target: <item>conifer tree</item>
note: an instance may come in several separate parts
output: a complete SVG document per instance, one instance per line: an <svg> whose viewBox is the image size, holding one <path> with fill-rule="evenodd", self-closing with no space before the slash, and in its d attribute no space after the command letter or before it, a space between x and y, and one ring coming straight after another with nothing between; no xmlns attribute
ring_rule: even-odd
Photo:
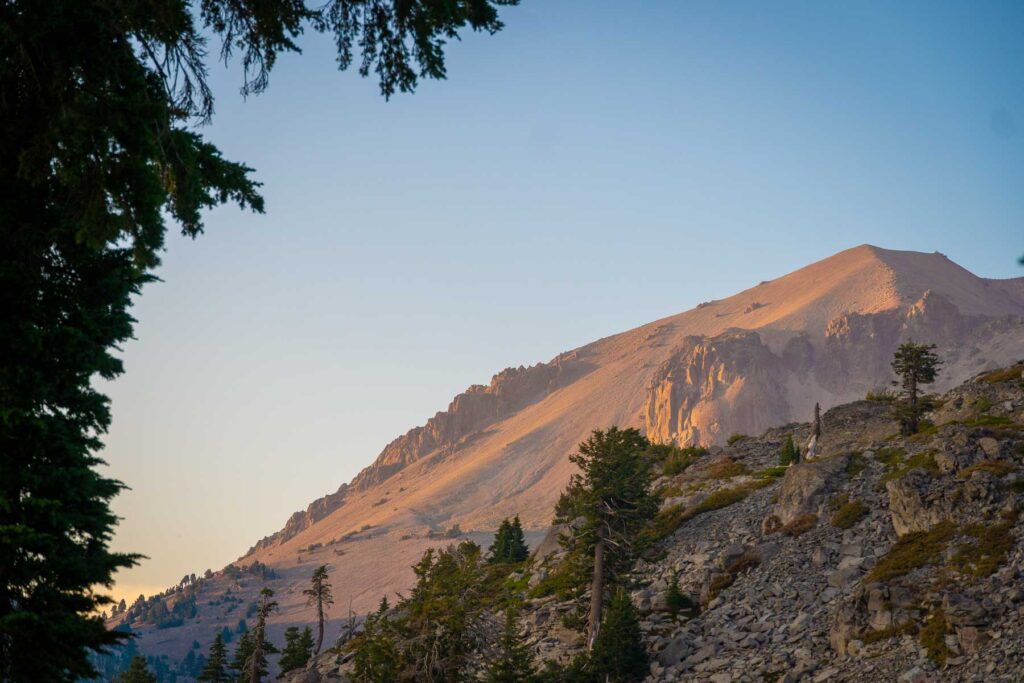
<svg viewBox="0 0 1024 683"><path fill-rule="evenodd" d="M279 663L281 671L286 672L303 667L307 664L312 654L313 642L311 629L307 626L300 632L297 626L287 627L284 635L285 643Z"/></svg>
<svg viewBox="0 0 1024 683"><path fill-rule="evenodd" d="M307 597L307 606L315 605L317 610L318 634L314 654L319 654L322 646L324 632L325 612L325 606L333 604L332 588L328 579L327 566L322 564L314 572L311 578L311 587L302 591Z"/></svg>
<svg viewBox="0 0 1024 683"><path fill-rule="evenodd" d="M648 658L643 643L637 612L630 598L623 588L619 587L612 599L591 653L590 668L595 680L610 683L628 683L634 681L641 681L648 674Z"/></svg>
<svg viewBox="0 0 1024 683"><path fill-rule="evenodd" d="M591 579L591 602L588 620L587 645L592 648L601 626L606 583L613 584L620 573L630 568L635 560L637 534L657 512L658 498L650 491L651 477L648 458L643 456L650 446L649 441L633 428L623 430L613 427L606 431L594 431L570 459L581 471L573 476L556 506L556 522L568 523L580 518L584 521L571 542L582 542L592 560Z"/></svg>
<svg viewBox="0 0 1024 683"><path fill-rule="evenodd" d="M669 611L675 616L682 610L690 606L691 602L689 598L681 592L677 574L673 573L666 592L666 605Z"/></svg>
<svg viewBox="0 0 1024 683"><path fill-rule="evenodd" d="M779 459L779 464L782 466L787 466L798 462L799 458L799 451L794 442L792 434L787 436L787 437L780 452Z"/></svg>
<svg viewBox="0 0 1024 683"><path fill-rule="evenodd" d="M247 679L245 675L247 663L252 655L253 651L253 646L252 633L248 631L244 631L239 640L231 664L231 670L235 675L236 680L240 683L247 683Z"/></svg>
<svg viewBox="0 0 1024 683"><path fill-rule="evenodd" d="M512 564L524 561L529 555L529 549L525 542L525 536L520 519L517 514L513 520L504 519L500 525L493 542L489 549L489 562L493 564Z"/></svg>
<svg viewBox="0 0 1024 683"><path fill-rule="evenodd" d="M530 680L536 673L531 652L517 624L517 609L511 605L505 609L504 626L498 639L496 656L487 669L484 680L490 683L520 683Z"/></svg>
<svg viewBox="0 0 1024 683"><path fill-rule="evenodd" d="M504 518L500 524L493 541L488 551L489 555L489 562L494 563L499 563L504 562L511 526L509 518Z"/></svg>
<svg viewBox="0 0 1024 683"><path fill-rule="evenodd" d="M277 652L277 648L266 639L266 621L270 614L277 609L277 602L272 600L273 592L270 588L263 588L260 592L260 599L257 610L257 620L252 632L251 641L251 652L245 663L243 677L246 683L260 683L267 672L267 664L266 655Z"/></svg>
<svg viewBox="0 0 1024 683"><path fill-rule="evenodd" d="M525 535L519 515L517 514L514 518L510 527L507 554L510 563L516 563L524 561L529 557L529 548L525 541Z"/></svg>
<svg viewBox="0 0 1024 683"><path fill-rule="evenodd" d="M131 661L128 669L120 674L114 679L114 683L157 683L156 677L150 670L144 657L140 656L134 656Z"/></svg>
<svg viewBox="0 0 1024 683"><path fill-rule="evenodd" d="M516 1L342 0L320 3L297 0L4 0L0 5L0 183L0 438L0 674L5 682L91 678L95 673L87 655L121 642L124 633L106 628L98 616L115 571L134 565L139 556L109 551L116 518L109 505L124 485L97 472L102 435L110 425L110 403L97 379L112 380L124 371L116 348L132 337L131 300L154 276L169 224L192 238L202 233L206 210L230 202L262 212L264 204L250 167L227 159L201 133L213 114L213 95L206 78L214 53L224 60L239 52L244 93L257 93L267 88L270 71L281 53L298 51L297 40L304 31L331 33L337 47L337 67L376 75L383 95L412 91L420 78L445 78L444 46L464 28L492 33L502 29L498 8Z"/></svg>
<svg viewBox="0 0 1024 683"><path fill-rule="evenodd" d="M228 683L231 679L226 647L222 633L217 633L211 646L207 660L197 680L207 683Z"/></svg>
<svg viewBox="0 0 1024 683"><path fill-rule="evenodd" d="M909 435L918 432L921 411L920 396L921 386L935 381L942 362L934 352L936 345L917 344L910 340L897 348L892 365L893 369L900 379L892 384L900 387L900 401L896 404L897 415L903 433Z"/></svg>

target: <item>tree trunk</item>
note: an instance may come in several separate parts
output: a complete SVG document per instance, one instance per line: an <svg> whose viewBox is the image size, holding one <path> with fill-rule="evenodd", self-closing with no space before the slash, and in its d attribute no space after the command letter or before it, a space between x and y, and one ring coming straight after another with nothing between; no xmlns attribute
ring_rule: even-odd
<svg viewBox="0 0 1024 683"><path fill-rule="evenodd" d="M319 598L317 602L318 610L318 636L314 655L318 655L320 652L322 644L324 631L324 618L323 601Z"/></svg>
<svg viewBox="0 0 1024 683"><path fill-rule="evenodd" d="M592 650L597 637L601 622L602 615L604 572L604 542L602 534L598 530L598 537L594 549L594 560L591 603L589 616L587 644L588 650Z"/></svg>
<svg viewBox="0 0 1024 683"><path fill-rule="evenodd" d="M909 434L916 434L918 427L918 415L917 378L916 372L911 374L910 381L909 394L910 412L908 428Z"/></svg>

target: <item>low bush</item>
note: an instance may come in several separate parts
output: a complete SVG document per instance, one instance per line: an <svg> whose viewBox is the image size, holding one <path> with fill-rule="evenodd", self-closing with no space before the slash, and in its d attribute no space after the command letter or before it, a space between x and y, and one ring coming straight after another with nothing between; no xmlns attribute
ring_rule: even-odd
<svg viewBox="0 0 1024 683"><path fill-rule="evenodd" d="M1017 469L1015 465L1005 461L992 460L983 460L968 467L961 471L958 475L960 479L968 479L974 472L981 471L987 472L997 477L1001 477Z"/></svg>
<svg viewBox="0 0 1024 683"><path fill-rule="evenodd" d="M961 532L971 540L959 545L952 559L952 564L959 572L978 577L984 577L995 573L1005 562L1014 546L1014 538L1012 532L1015 520L1015 515L997 525L970 524L964 527Z"/></svg>
<svg viewBox="0 0 1024 683"><path fill-rule="evenodd" d="M1024 365L1018 364L1013 366L993 371L982 375L979 379L984 382L991 384L1007 381L1020 380L1024 377Z"/></svg>
<svg viewBox="0 0 1024 683"><path fill-rule="evenodd" d="M704 478L717 480L726 479L745 474L749 471L743 464L730 459L724 459L711 464L703 473Z"/></svg>
<svg viewBox="0 0 1024 683"><path fill-rule="evenodd" d="M747 435L737 433L733 433L733 434L729 436L726 443L730 446L734 445L738 442L748 438Z"/></svg>
<svg viewBox="0 0 1024 683"><path fill-rule="evenodd" d="M781 527L780 532L791 537L796 537L814 528L817 523L817 516L812 513L808 513L795 518L788 523Z"/></svg>
<svg viewBox="0 0 1024 683"><path fill-rule="evenodd" d="M863 584L874 581L883 582L907 574L915 570L939 561L956 532L955 524L947 521L938 524L928 531L909 533L897 540L886 555L879 560L863 579Z"/></svg>
<svg viewBox="0 0 1024 683"><path fill-rule="evenodd" d="M938 609L930 618L928 622L920 632L919 640L928 653L928 657L940 665L945 664L946 659L951 652L945 642L945 638L949 631L947 622L944 613Z"/></svg>
<svg viewBox="0 0 1024 683"><path fill-rule="evenodd" d="M831 519L832 526L842 529L849 529L862 519L868 515L869 509L864 503L859 500L853 500L843 504L836 510Z"/></svg>

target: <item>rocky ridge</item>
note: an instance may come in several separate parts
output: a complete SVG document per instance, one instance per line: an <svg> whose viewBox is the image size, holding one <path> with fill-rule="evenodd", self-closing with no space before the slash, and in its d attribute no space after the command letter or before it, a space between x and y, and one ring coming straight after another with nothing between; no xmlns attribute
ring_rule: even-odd
<svg viewBox="0 0 1024 683"><path fill-rule="evenodd" d="M662 510L698 507L728 491L745 490L741 499L687 519L645 554L631 575L632 598L643 614L642 627L651 658L649 681L696 681L712 683L862 681L1018 681L1024 666L1024 519L1017 515L1024 503L1024 364L982 375L942 396L920 435L899 437L888 401L858 401L825 412L818 459L779 469L778 453L787 436L806 443L811 425L791 424L714 449L681 474L657 481L667 493ZM567 660L583 647L582 636L565 617L576 610L576 603L545 597L527 600L520 617L537 659ZM289 680L309 682L346 679L346 657L330 652ZM667 587L673 575L700 610L696 613L672 615L667 608ZM559 556L546 542L530 566L530 584L536 587Z"/></svg>

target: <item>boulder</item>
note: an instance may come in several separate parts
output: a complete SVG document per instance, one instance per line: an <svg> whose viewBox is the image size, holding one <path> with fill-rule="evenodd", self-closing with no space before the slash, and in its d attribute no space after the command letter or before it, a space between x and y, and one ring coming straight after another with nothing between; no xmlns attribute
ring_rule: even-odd
<svg viewBox="0 0 1024 683"><path fill-rule="evenodd" d="M933 477L927 472L920 469L914 469L901 478L888 481L886 487L889 497L890 514L895 532L901 536L913 532L929 530L938 523L953 518L953 499L945 494L941 488L934 486Z"/></svg>
<svg viewBox="0 0 1024 683"><path fill-rule="evenodd" d="M788 468L778 491L778 500L771 514L783 525L804 514L817 512L827 501L841 479L844 475L849 456L839 456L825 460L795 464Z"/></svg>

